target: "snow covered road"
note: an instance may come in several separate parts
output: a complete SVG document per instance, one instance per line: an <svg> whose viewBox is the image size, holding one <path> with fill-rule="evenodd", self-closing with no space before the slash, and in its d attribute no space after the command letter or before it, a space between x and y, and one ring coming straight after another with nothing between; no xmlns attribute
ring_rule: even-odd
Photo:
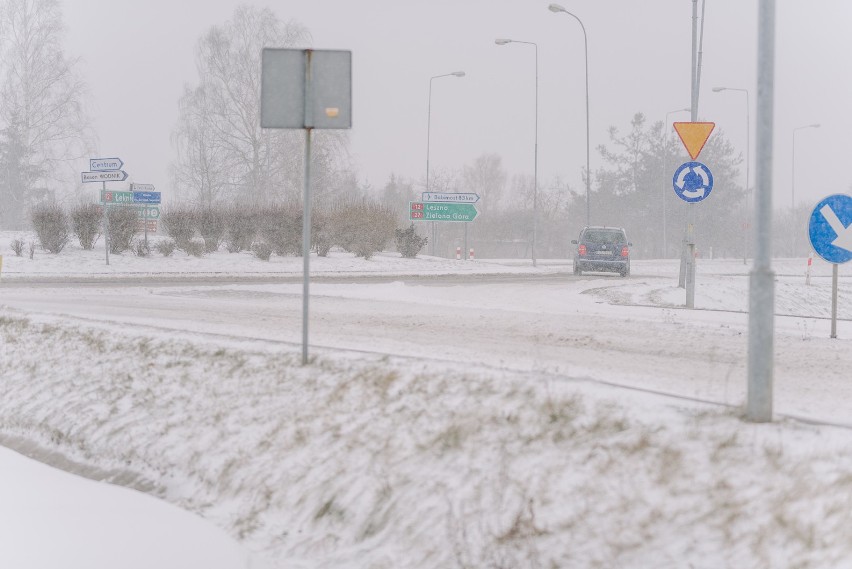
<svg viewBox="0 0 852 569"><path fill-rule="evenodd" d="M683 295L670 271L650 263L638 264L631 279L600 275L514 275L508 278L484 275L388 277L377 283L375 277L362 283L357 276L312 285L310 332L311 350L355 350L447 362L472 363L517 371L528 370L579 379L588 379L735 405L744 402L747 335L747 277L734 262L707 263L700 277L696 311L682 309ZM262 341L298 344L301 340L301 284L191 284L140 286L119 281L81 287L55 285L5 287L1 304L20 311L70 316L106 326L157 328ZM802 278L781 276L778 285L778 315L776 322L776 409L781 413L832 422L849 422L848 401L852 401L848 338L852 337L852 305L841 306L840 340L828 340L826 284L805 287ZM848 285L842 289L842 299L852 299Z"/></svg>

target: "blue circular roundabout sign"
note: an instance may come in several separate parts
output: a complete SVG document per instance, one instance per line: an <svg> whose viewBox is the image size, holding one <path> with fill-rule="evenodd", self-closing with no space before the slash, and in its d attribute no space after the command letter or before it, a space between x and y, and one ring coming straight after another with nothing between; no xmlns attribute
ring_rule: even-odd
<svg viewBox="0 0 852 569"><path fill-rule="evenodd" d="M709 168L704 163L692 161L682 164L675 172L673 178L673 188L676 194L683 200L689 203L699 202L707 198L711 193L713 186L713 177Z"/></svg>

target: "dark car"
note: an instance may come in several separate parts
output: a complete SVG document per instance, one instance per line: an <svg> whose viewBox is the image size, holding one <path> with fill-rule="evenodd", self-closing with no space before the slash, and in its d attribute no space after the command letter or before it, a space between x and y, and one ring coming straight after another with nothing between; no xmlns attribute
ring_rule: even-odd
<svg viewBox="0 0 852 569"><path fill-rule="evenodd" d="M572 240L571 243L577 245L574 255L574 261L573 270L575 275L581 275L583 271L608 272L615 272L626 278L630 273L630 260L629 247L633 244L628 242L625 230L620 228L601 226L588 226L582 230L577 240Z"/></svg>

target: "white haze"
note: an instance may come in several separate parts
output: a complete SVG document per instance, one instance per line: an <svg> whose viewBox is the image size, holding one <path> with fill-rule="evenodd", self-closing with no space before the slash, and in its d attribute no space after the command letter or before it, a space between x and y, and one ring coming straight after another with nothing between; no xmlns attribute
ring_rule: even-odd
<svg viewBox="0 0 852 569"><path fill-rule="evenodd" d="M391 172L417 180L424 178L429 77L458 70L468 73L463 79L447 78L433 81L431 162L434 170L457 170L487 151L501 155L510 174L532 174L534 141L534 54L530 45L495 46L494 38L503 37L539 43L539 181L544 185L559 174L576 190L582 190L580 172L586 161L582 31L572 17L547 11L548 1L494 0L367 0L299 0L287 2L257 2L272 8L285 21L293 19L309 27L315 48L352 49L354 62L354 115L351 150L362 181L381 187ZM155 184L168 197L172 149L169 138L177 117L177 101L184 83L195 81L194 44L205 31L230 19L239 0L72 0L64 3L69 56L79 55L95 103L94 116L100 154L122 157L134 181ZM844 0L826 0L816 3L780 2L777 9L777 61L774 187L776 206L789 206L793 128L819 122L822 128L800 131L796 137L796 200L811 204L829 193L848 191L852 175L835 169L849 153L851 79L845 71L852 40L845 27L852 21L852 5ZM563 1L564 6L582 19L588 32L592 170L602 164L594 147L607 142L607 128L613 125L625 131L634 112L644 112L650 121L663 121L667 112L689 106L691 2L687 0L581 2ZM712 122L746 156L745 96L737 92L712 93L714 85L748 89L751 101L751 143L755 146L757 0L707 0L699 117ZM670 120L686 120L689 113L670 114Z"/></svg>

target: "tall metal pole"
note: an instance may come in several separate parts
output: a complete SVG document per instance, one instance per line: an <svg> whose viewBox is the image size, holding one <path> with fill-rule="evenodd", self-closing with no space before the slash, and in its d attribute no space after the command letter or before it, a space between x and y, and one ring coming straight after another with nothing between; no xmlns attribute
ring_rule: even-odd
<svg viewBox="0 0 852 569"><path fill-rule="evenodd" d="M311 177L311 156L312 128L305 128L304 184L303 229L302 233L303 247L303 303L302 326L302 365L308 365L308 335L309 313L309 289L311 230L311 197L310 193Z"/></svg>
<svg viewBox="0 0 852 569"><path fill-rule="evenodd" d="M549 10L555 13L560 12L565 13L573 17L579 24L583 32L584 44L585 68L585 96L586 118L586 219L586 225L591 225L590 218L590 181L591 177L590 166L590 128L589 105L589 84L588 61L588 43L586 29L581 19L558 4L549 4Z"/></svg>
<svg viewBox="0 0 852 569"><path fill-rule="evenodd" d="M303 244L302 250L303 258L303 303L302 326L302 365L308 365L308 347L310 262L311 226L311 161L312 139L312 127L305 127L305 153L304 157L303 226L302 236ZM306 125L312 125L313 121L311 104L312 100L312 50L306 50L305 73L304 118Z"/></svg>
<svg viewBox="0 0 852 569"><path fill-rule="evenodd" d="M749 94L748 90L743 89L746 95L746 111L747 127L746 131L747 137L746 160L746 180L744 200L744 219L748 219L749 206L750 162L750 109ZM745 231L745 250L743 262L746 266L750 247L750 232L746 226Z"/></svg>
<svg viewBox="0 0 852 569"><path fill-rule="evenodd" d="M427 130L427 145L426 168L426 192L429 192L430 188L429 184L430 170L430 141L431 119L431 106L432 84L432 80L437 77L431 77L429 83ZM436 222L432 221L431 224L431 255L434 256L435 254Z"/></svg>
<svg viewBox="0 0 852 569"><path fill-rule="evenodd" d="M106 261L106 265L109 265L109 228L108 207L108 203L104 200L103 200L104 228L105 253ZM103 192L106 192L106 184L105 180L102 184L102 188Z"/></svg>
<svg viewBox="0 0 852 569"><path fill-rule="evenodd" d="M426 170L426 192L430 191L430 187L429 183L430 177L430 142L431 120L431 107L432 85L432 81L437 78L452 76L461 77L465 76L464 71L458 71L431 77L429 82L428 101L427 130ZM431 222L431 255L435 256L437 230L436 221Z"/></svg>
<svg viewBox="0 0 852 569"><path fill-rule="evenodd" d="M760 0L758 30L758 72L756 189L755 196L755 255L753 267L750 273L749 304L749 344L746 419L752 422L767 422L772 421L774 359L774 323L775 275L771 265L772 183L775 43L775 0Z"/></svg>
<svg viewBox="0 0 852 569"><path fill-rule="evenodd" d="M661 258L667 258L667 215L666 196L671 189L671 184L664 183L668 180L667 175L668 164L669 138L668 124L670 115L678 112L690 112L691 108L685 108L667 112L663 126L664 140L663 173L662 212L662 245Z"/></svg>
<svg viewBox="0 0 852 569"><path fill-rule="evenodd" d="M536 251L537 229L537 197L538 193L537 176L538 152L538 97L538 48L537 44L533 43L535 50L535 139L534 162L534 183L533 226L532 255L532 263L533 267L537 267Z"/></svg>
<svg viewBox="0 0 852 569"><path fill-rule="evenodd" d="M791 175L791 222L794 223L795 209L795 149L796 133L800 130L808 128L819 128L821 124L812 124L808 125L800 126L793 129L792 138ZM791 242L790 255L792 258L795 254L795 240L796 232L791 228L790 234Z"/></svg>

